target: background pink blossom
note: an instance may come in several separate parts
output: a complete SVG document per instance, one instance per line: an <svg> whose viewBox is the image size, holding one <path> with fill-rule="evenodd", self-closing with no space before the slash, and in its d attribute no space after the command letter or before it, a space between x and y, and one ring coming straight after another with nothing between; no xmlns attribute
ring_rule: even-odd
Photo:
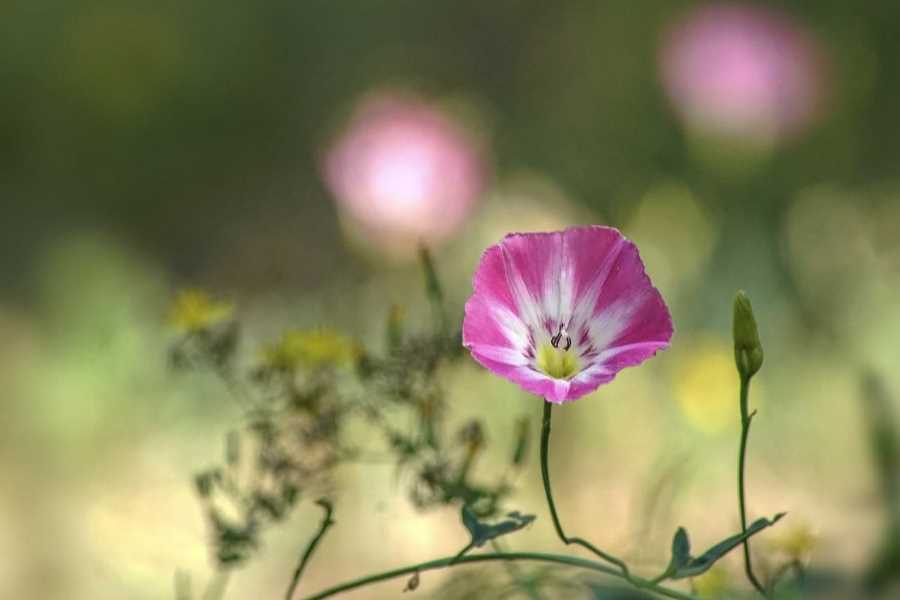
<svg viewBox="0 0 900 600"><path fill-rule="evenodd" d="M665 34L660 54L661 80L678 114L691 127L703 131L766 140L783 137L800 131L811 122L821 108L824 85L822 49L812 34L785 14L756 6L736 4L711 4L696 9L675 23Z"/></svg>
<svg viewBox="0 0 900 600"><path fill-rule="evenodd" d="M364 100L328 151L324 161L324 179L338 203L340 209L367 238L379 245L396 247L421 240L430 243L441 242L454 234L472 212L484 187L488 170L481 145L446 114L421 100L395 95L379 95Z"/></svg>

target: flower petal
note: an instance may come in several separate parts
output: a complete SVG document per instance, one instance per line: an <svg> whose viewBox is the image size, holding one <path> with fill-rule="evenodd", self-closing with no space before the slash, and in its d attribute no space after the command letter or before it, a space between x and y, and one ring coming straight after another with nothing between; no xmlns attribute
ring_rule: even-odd
<svg viewBox="0 0 900 600"><path fill-rule="evenodd" d="M594 319L592 323L595 344L604 350L623 345L648 342L667 346L673 332L673 327L670 315L660 294L652 285L634 244L626 240L624 245L594 307ZM644 358L652 356L655 350L645 355Z"/></svg>
<svg viewBox="0 0 900 600"><path fill-rule="evenodd" d="M557 311L562 300L560 289L559 275L562 270L562 234L558 232L538 234L512 234L507 236L499 246L502 254L509 290L524 321L536 329L541 326L545 315L552 311Z"/></svg>
<svg viewBox="0 0 900 600"><path fill-rule="evenodd" d="M480 346L504 347L524 351L528 343L528 328L522 320L516 303L513 299L509 289L503 257L499 246L494 246L485 251L474 279L475 292L466 304L463 328L463 345L470 349Z"/></svg>
<svg viewBox="0 0 900 600"><path fill-rule="evenodd" d="M668 345L673 330L670 315L660 295L647 276L635 245L613 228L591 226L572 228L560 232L529 234L512 234L485 252L474 278L474 293L467 303L463 331L463 343L483 366L551 402L560 403L576 399L611 381L622 368L638 364ZM566 356L575 367L573 372L548 369L547 357L554 359L569 351L576 354Z"/></svg>

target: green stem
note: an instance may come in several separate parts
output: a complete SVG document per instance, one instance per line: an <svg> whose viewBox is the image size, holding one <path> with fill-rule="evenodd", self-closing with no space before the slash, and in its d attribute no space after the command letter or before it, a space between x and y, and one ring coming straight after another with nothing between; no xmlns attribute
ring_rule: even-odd
<svg viewBox="0 0 900 600"><path fill-rule="evenodd" d="M286 600L291 600L298 584L303 571L306 565L326 531L335 523L332 518L333 508L330 502L325 499L320 499L316 503L322 507L325 513L319 529L306 548L298 565L294 572L292 579L285 596Z"/></svg>
<svg viewBox="0 0 900 600"><path fill-rule="evenodd" d="M457 562L469 551L474 547L474 543L470 542L456 554L450 562L450 567Z"/></svg>
<svg viewBox="0 0 900 600"><path fill-rule="evenodd" d="M368 585L420 572L440 569L456 565L498 561L510 561L523 560L556 564L586 569L616 577L624 578L620 571L599 563L576 557L523 552L481 554L459 557L446 557L359 578L330 588L306 598L305 600L319 600ZM696 600L693 596L671 589L659 586L651 586L649 590L661 596L678 600Z"/></svg>
<svg viewBox="0 0 900 600"><path fill-rule="evenodd" d="M589 550L600 558L618 567L623 577L630 582L637 584L637 580L631 576L628 568L624 561L610 554L599 549L585 540L577 537L568 537L563 530L556 509L552 494L548 466L549 440L551 428L552 404L545 401L543 413L540 454L541 467L544 490L555 529L558 536L566 545L574 544L579 545Z"/></svg>
<svg viewBox="0 0 900 600"><path fill-rule="evenodd" d="M772 574L767 583L767 594L769 597L774 596L776 589L782 578L786 576L789 572L793 571L798 581L802 583L805 576L805 572L803 565L800 561L796 559L784 564Z"/></svg>
<svg viewBox="0 0 900 600"><path fill-rule="evenodd" d="M505 561L503 564L513 582L519 587L523 589L528 595L531 600L542 600L538 590L533 579L522 573L518 566L512 561ZM500 541L495 538L491 540L491 545L495 552L502 553L504 549Z"/></svg>
<svg viewBox="0 0 900 600"><path fill-rule="evenodd" d="M217 571L208 584L202 596L202 600L219 600L223 597L229 581L229 571L225 570Z"/></svg>
<svg viewBox="0 0 900 600"><path fill-rule="evenodd" d="M750 413L748 409L748 400L750 376L740 375L740 400L741 422L742 427L739 454L738 477L738 496L742 533L746 533L747 526L744 473L745 469L746 451L750 426L755 412ZM765 589L754 573L752 566L749 538L743 540L744 567L748 579L760 594L767 597Z"/></svg>

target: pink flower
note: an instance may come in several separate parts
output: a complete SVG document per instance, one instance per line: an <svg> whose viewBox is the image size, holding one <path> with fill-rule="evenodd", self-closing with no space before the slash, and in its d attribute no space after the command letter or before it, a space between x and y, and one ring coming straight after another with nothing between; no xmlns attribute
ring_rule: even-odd
<svg viewBox="0 0 900 600"><path fill-rule="evenodd" d="M651 285L635 244L624 238L618 230L603 226L573 227L561 232L510 235L485 251L474 277L474 293L466 304L462 343L483 366L556 404L576 399L611 381L620 369L640 363L668 345L674 330L670 315L660 293Z"/></svg>
<svg viewBox="0 0 900 600"><path fill-rule="evenodd" d="M668 31L659 55L663 84L677 111L690 127L698 130L766 141L792 134L804 128L818 113L822 99L824 83L822 53L816 39L786 15L767 8L736 4L708 4L691 12Z"/></svg>
<svg viewBox="0 0 900 600"><path fill-rule="evenodd" d="M384 246L414 247L421 241L432 243L440 242L455 233L472 211L485 184L487 170L481 146L446 115L420 100L402 96L383 94L370 97L362 103L343 132L328 150L323 165L324 178L342 211L369 240Z"/></svg>

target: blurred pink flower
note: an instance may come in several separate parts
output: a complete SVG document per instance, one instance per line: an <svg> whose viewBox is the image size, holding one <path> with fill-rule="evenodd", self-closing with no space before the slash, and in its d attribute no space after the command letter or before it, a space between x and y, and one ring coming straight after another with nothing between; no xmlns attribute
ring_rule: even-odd
<svg viewBox="0 0 900 600"><path fill-rule="evenodd" d="M771 9L741 4L709 4L696 9L674 24L665 35L660 54L661 77L667 92L681 118L691 127L700 131L731 135L752 140L769 141L791 135L805 128L820 111L824 89L824 59L817 40L789 17Z"/></svg>
<svg viewBox="0 0 900 600"><path fill-rule="evenodd" d="M635 245L614 228L592 226L571 228L561 232L508 235L502 242L486 249L474 277L474 293L466 304L463 328L463 344L481 365L556 404L576 399L611 381L622 368L637 365L669 345L673 330L670 314L659 292L652 286Z"/></svg>
<svg viewBox="0 0 900 600"><path fill-rule="evenodd" d="M446 115L423 101L399 95L380 95L367 98L359 107L344 130L327 151L323 166L324 179L337 201L341 210L370 241L392 248L412 247L420 241L431 243L443 241L457 231L472 211L484 187L488 169L481 145Z"/></svg>

